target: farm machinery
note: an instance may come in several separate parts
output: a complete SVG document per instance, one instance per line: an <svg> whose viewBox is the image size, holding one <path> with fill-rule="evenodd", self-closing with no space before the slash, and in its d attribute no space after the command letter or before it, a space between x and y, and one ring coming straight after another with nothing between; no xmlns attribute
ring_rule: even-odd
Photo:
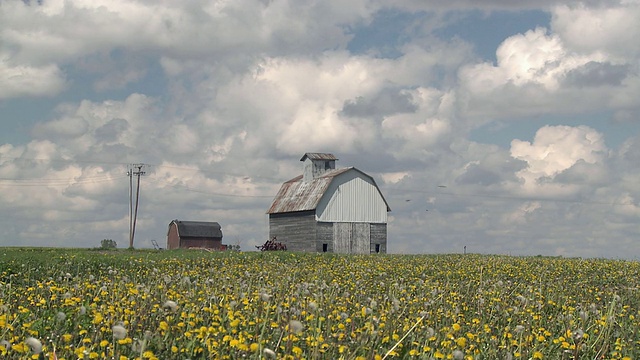
<svg viewBox="0 0 640 360"><path fill-rule="evenodd" d="M266 241L263 245L257 246L255 247L261 251L286 251L287 249L286 244L277 241L276 237L274 236L273 238Z"/></svg>

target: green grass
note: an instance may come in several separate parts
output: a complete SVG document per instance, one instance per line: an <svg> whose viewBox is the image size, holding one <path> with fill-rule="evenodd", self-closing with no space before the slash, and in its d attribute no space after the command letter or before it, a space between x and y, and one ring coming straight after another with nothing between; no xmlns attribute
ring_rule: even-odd
<svg viewBox="0 0 640 360"><path fill-rule="evenodd" d="M138 359L260 358L321 359L443 358L454 359L601 359L640 359L639 312L640 263L633 261L467 255L347 255L280 252L228 252L124 250L111 251L35 248L1 248L0 253L0 342L0 353L13 359L37 358L25 340L31 337L43 344L42 354L56 354L59 359L95 358Z"/></svg>

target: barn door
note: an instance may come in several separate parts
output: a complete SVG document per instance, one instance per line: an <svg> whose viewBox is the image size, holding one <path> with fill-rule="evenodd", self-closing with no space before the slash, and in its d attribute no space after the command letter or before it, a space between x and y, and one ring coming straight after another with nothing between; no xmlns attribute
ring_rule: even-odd
<svg viewBox="0 0 640 360"><path fill-rule="evenodd" d="M352 233L353 233L351 245L352 253L359 254L370 254L370 225L367 223L354 223L352 229Z"/></svg>
<svg viewBox="0 0 640 360"><path fill-rule="evenodd" d="M334 253L370 254L370 225L367 223L334 223Z"/></svg>

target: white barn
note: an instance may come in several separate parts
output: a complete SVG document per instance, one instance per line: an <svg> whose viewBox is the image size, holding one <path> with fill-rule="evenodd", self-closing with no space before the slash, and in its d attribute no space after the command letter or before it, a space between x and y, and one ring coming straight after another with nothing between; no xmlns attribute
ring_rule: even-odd
<svg viewBox="0 0 640 360"><path fill-rule="evenodd" d="M307 153L299 160L303 162L303 174L284 183L280 189L267 213L269 217L269 238L277 237L277 241L286 244L288 250L297 251L347 253L367 254L372 253L387 253L387 214L390 209L383 195L372 177L353 167L339 169L335 168L336 157L332 154L322 153Z"/></svg>

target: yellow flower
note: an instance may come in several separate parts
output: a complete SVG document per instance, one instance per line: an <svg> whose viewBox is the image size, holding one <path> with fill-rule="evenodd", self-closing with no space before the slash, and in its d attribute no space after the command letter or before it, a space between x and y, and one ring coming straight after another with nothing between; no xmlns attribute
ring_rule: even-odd
<svg viewBox="0 0 640 360"><path fill-rule="evenodd" d="M255 343L251 343L250 347L250 351L253 352L255 352L259 350L259 344Z"/></svg>
<svg viewBox="0 0 640 360"><path fill-rule="evenodd" d="M459 347L464 348L466 346L467 340L465 337L461 337L456 340L456 343Z"/></svg>
<svg viewBox="0 0 640 360"><path fill-rule="evenodd" d="M541 352L537 351L536 350L533 354L533 359L543 359L543 354Z"/></svg>
<svg viewBox="0 0 640 360"><path fill-rule="evenodd" d="M93 323L97 325L98 324L100 324L103 320L103 315L100 313L96 313L93 320Z"/></svg>
<svg viewBox="0 0 640 360"><path fill-rule="evenodd" d="M292 350L292 351L296 356L300 357L300 356L302 353L302 349L300 347L294 346Z"/></svg>
<svg viewBox="0 0 640 360"><path fill-rule="evenodd" d="M12 350L19 353L23 353L26 352L26 348L24 344L23 343L19 343L12 346Z"/></svg>

